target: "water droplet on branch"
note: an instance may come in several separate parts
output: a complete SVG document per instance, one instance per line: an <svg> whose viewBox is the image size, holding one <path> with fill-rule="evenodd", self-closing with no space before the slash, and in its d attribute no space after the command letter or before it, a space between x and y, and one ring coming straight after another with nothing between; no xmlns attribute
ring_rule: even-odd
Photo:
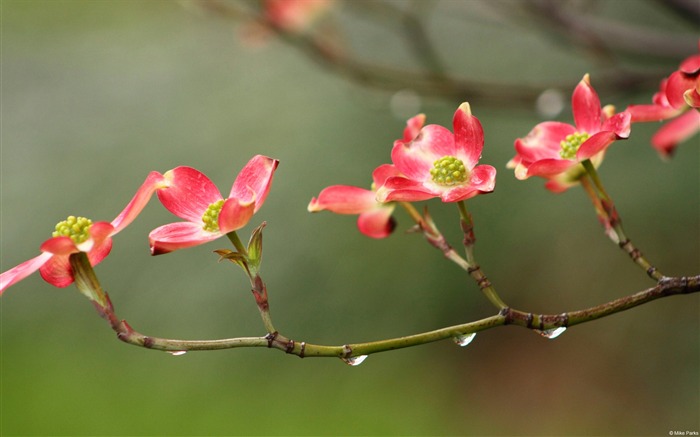
<svg viewBox="0 0 700 437"><path fill-rule="evenodd" d="M181 356L186 354L188 352L184 350L179 350L181 351L166 351L173 356Z"/></svg>
<svg viewBox="0 0 700 437"><path fill-rule="evenodd" d="M358 356L346 358L341 358L345 363L351 366L358 366L363 363L368 356L366 355L360 355L362 356Z"/></svg>
<svg viewBox="0 0 700 437"><path fill-rule="evenodd" d="M553 339L561 335L568 328L564 327L557 327L559 328L555 328L547 330L541 331L543 330L533 330L542 336L548 339Z"/></svg>
<svg viewBox="0 0 700 437"><path fill-rule="evenodd" d="M453 337L453 341L460 347L464 347L468 345L472 342L476 335L476 333L472 333L470 334L460 335Z"/></svg>

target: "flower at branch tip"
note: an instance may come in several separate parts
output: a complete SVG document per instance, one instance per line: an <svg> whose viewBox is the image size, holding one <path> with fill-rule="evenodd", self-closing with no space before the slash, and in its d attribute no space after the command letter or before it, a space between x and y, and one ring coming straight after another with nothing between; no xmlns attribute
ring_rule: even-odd
<svg viewBox="0 0 700 437"><path fill-rule="evenodd" d="M376 200L376 189L383 184L388 177L399 175L398 171L393 165L383 164L374 170L372 189L368 190L359 187L342 185L330 186L322 190L317 198L313 198L308 206L308 212L316 212L327 210L339 214L359 214L357 225L361 233L372 238L384 238L389 236L395 228L396 223L392 216L395 206L393 202L383 203Z"/></svg>
<svg viewBox="0 0 700 437"><path fill-rule="evenodd" d="M333 3L333 0L264 0L263 5L265 18L271 25L289 32L298 33L306 31L313 23L317 19L329 10Z"/></svg>
<svg viewBox="0 0 700 437"><path fill-rule="evenodd" d="M678 144L688 139L700 130L700 53L689 57L684 60L677 71L661 81L659 90L652 98L652 104L644 105L631 105L626 109L631 115L633 123L640 122L648 122L669 120L652 137L651 144L664 159L671 156Z"/></svg>
<svg viewBox="0 0 700 437"><path fill-rule="evenodd" d="M392 151L392 160L400 175L389 177L377 191L377 198L380 202L393 201L419 201L438 197L444 202L455 202L465 200L480 194L492 192L495 186L496 169L488 165L477 165L484 145L484 135L482 127L478 119L472 115L469 104L465 102L461 104L454 114L453 121L454 133L444 127L432 124L419 128L417 123L412 128L410 119L404 139L395 141ZM418 133L412 140L408 141L410 129Z"/></svg>
<svg viewBox="0 0 700 437"><path fill-rule="evenodd" d="M186 221L167 224L155 229L148 235L152 254L157 255L206 243L245 226L263 204L268 194L279 161L262 155L255 155L243 168L234 182L228 198L224 199L215 185L209 178L194 168L181 166L164 173L168 185L157 191L158 198L167 210Z"/></svg>
<svg viewBox="0 0 700 437"><path fill-rule="evenodd" d="M127 206L112 222L95 222L83 217L70 216L64 221L57 224L52 237L44 242L40 247L41 254L5 272L0 275L0 295L9 287L38 270L45 281L57 287L66 287L75 281L69 259L70 255L79 252L85 252L92 266L98 265L110 252L112 245L112 237L131 223L145 207L155 190L166 185L164 176L157 172L151 172Z"/></svg>
<svg viewBox="0 0 700 437"><path fill-rule="evenodd" d="M515 170L516 178L523 180L533 176L538 176L548 180L544 187L553 192L562 192L575 185L584 173L583 167L580 163L585 160L590 160L596 168L601 164L606 150L615 140L629 138L631 114L624 112L615 114L614 107L608 106L601 108L599 97L591 85L587 73L574 90L572 97L572 108L575 125L551 121L538 123L526 137L515 139L516 156L508 162L507 167Z"/></svg>

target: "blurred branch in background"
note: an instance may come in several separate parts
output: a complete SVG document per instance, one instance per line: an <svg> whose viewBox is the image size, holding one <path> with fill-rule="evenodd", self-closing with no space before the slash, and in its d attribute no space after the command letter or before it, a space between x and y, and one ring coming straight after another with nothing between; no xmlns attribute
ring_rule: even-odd
<svg viewBox="0 0 700 437"><path fill-rule="evenodd" d="M458 29L467 29L476 21L498 28L544 37L548 42L566 52L587 59L595 69L596 82L601 91L628 94L641 89L654 88L666 70L695 49L697 42L696 26L700 15L700 2L679 0L651 2L665 12L682 17L689 27L670 30L632 22L628 16L610 16L609 3L595 0L455 1L419 0L397 2L376 0L333 1L329 0L311 1L316 7L307 6L303 14L285 16L279 9L297 2L216 0L191 0L187 4L219 17L263 29L296 48L311 59L336 74L364 85L394 91L408 89L426 97L438 97L487 105L531 106L542 93L551 88L568 89L574 86L578 78L543 78L541 83L526 83L516 71L511 71L507 81L489 78L480 78L466 70L451 68L447 60L460 59L462 44L454 42L448 46L436 41L434 23L444 25L445 16L433 19L440 14L449 14L450 20L460 20ZM414 59L404 68L369 59L362 51L351 47L352 32L365 32L366 25L391 31L403 44L391 49L408 51ZM464 44L483 45L485 52L489 51L487 41L465 39ZM524 49L520 63L530 62L531 53ZM473 63L480 63L481 59L469 59ZM450 38L464 38L460 33Z"/></svg>

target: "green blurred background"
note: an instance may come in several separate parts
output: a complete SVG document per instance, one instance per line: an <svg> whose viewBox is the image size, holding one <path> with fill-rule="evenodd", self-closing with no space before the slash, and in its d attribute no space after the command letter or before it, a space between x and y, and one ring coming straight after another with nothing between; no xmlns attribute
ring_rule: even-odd
<svg viewBox="0 0 700 437"><path fill-rule="evenodd" d="M494 313L474 283L417 235L404 234L411 221L398 211L399 230L387 240L375 241L359 235L354 217L307 213L306 203L325 186L339 183L368 186L373 168L389 160L390 144L401 135L406 118L419 109L434 123L450 126L452 114L465 95L451 99L423 96L420 107L391 107L393 92L367 88L337 76L275 38L251 46L243 24L206 12L195 3L168 1L2 1L1 270L35 256L55 224L70 214L111 221L149 173L188 164L205 172L226 194L235 175L253 154L262 153L281 160L267 203L241 235L244 240L257 223L267 221L263 275L268 285L275 324L287 337L314 343L343 344L411 334L477 319ZM1 435L667 435L672 430L700 431L698 295L672 297L569 330L552 342L523 329L507 327L483 332L464 350L447 341L375 355L356 368L335 359L301 359L264 348L192 353L179 357L122 344L76 288L54 289L34 274L5 293L1 300ZM482 122L487 136L482 161L499 169L496 193L468 201L476 223L477 258L505 301L518 309L554 314L595 305L654 285L602 232L589 201L579 188L552 196L539 180L517 181L504 164L513 156L513 140L542 120L532 108L473 104L471 109ZM118 235L111 256L96 269L119 314L143 334L173 338L204 339L265 334L246 281L231 264L218 264L212 250L226 246L225 240L155 258L148 256L147 232L175 219L154 200L134 224ZM668 275L697 274L700 267L700 150L697 137L680 147L673 161L662 162L648 143L657 125L635 125L631 139L612 146L600 172L623 217L629 235L655 265ZM522 26L509 26L477 14L481 2L440 3L429 20L431 36L455 73L471 78L540 83L558 79L574 84L589 71L595 87L597 67L584 55ZM341 8L332 17L358 52L368 59L411 67L413 59L389 33ZM698 32L652 1L602 2L605 14L658 31ZM427 201L439 225L456 246L461 242L455 207ZM647 103L655 87L635 95L600 93L603 103ZM672 72L680 58L643 61ZM558 119L571 121L568 107Z"/></svg>

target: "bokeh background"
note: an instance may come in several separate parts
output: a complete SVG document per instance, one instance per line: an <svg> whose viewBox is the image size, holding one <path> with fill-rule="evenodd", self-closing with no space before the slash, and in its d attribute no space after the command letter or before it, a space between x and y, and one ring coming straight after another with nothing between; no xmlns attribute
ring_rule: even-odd
<svg viewBox="0 0 700 437"><path fill-rule="evenodd" d="M267 221L263 275L268 285L274 322L283 334L299 341L340 344L407 335L485 317L494 311L467 276L416 235L404 233L411 221L399 211L397 233L379 242L359 235L354 217L307 213L306 205L323 187L337 183L368 186L372 169L389 160L390 148L408 117L421 110L431 122L450 127L453 110L470 95L441 96L367 87L318 64L291 42L260 33L252 23L195 2L109 0L95 1L2 0L1 270L35 256L55 224L71 214L109 221L120 211L149 172L187 164L204 171L226 194L235 175L253 154L262 153L281 160L267 203L241 235L244 240L258 222ZM671 431L700 431L699 296L672 297L571 329L552 342L522 328L506 327L484 332L463 349L448 341L370 356L361 366L351 367L336 359L298 359L275 350L253 349L190 353L179 357L122 344L76 288L55 289L34 275L8 290L1 298L1 435L667 435ZM553 314L592 306L654 285L602 232L589 201L579 188L556 196L544 190L542 180L517 181L504 164L513 156L513 141L543 119L533 106L490 104L488 97L471 104L487 135L482 162L499 168L496 193L467 202L476 222L477 258L505 301L518 309ZM118 236L111 256L96 269L119 314L144 334L174 338L200 339L265 335L244 275L231 264L218 264L212 250L226 246L226 240L156 258L149 257L147 235L153 227L176 220L154 200L136 222ZM700 266L700 149L697 137L680 147L672 160L663 163L648 142L657 125L634 125L632 139L613 145L600 172L622 215L628 234L658 268L669 275L697 274ZM542 85L562 82L565 107L557 119L570 122L569 94L586 71L594 81L611 67L529 21L503 19L479 1L430 2L424 28L452 74L475 80ZM323 20L364 61L410 70L418 63L388 19L370 20L347 5L339 4ZM655 33L681 35L687 55L696 50L698 28L655 1L592 2L601 16ZM675 68L684 55L648 56L639 53L616 58L640 71L661 71L654 82ZM461 244L456 207L435 201L425 202L453 245ZM635 92L606 90L600 100L619 106L648 102L657 86ZM416 6L405 2L390 3L400 8ZM508 10L519 2L498 2Z"/></svg>

